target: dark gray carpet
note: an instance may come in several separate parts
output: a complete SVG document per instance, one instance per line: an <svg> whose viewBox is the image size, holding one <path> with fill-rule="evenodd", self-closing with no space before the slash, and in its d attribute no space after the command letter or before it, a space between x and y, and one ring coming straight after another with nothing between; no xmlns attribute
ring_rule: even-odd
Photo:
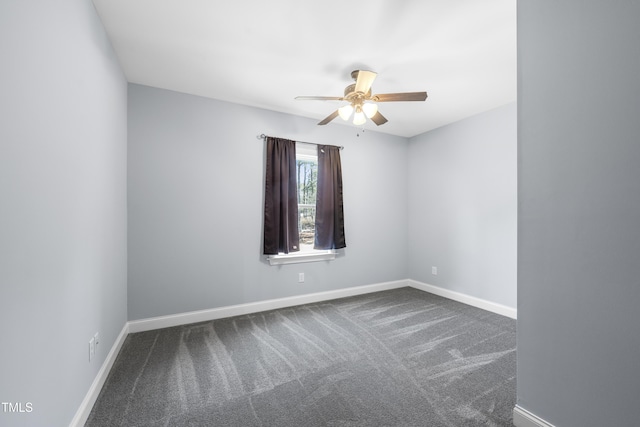
<svg viewBox="0 0 640 427"><path fill-rule="evenodd" d="M394 290L213 321L133 334L128 336L85 426L366 426L511 426L516 389L515 320L507 318L411 288Z"/></svg>

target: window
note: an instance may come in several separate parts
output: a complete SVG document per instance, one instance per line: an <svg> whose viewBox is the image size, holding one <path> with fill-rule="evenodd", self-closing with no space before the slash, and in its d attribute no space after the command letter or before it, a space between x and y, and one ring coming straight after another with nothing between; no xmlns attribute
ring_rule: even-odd
<svg viewBox="0 0 640 427"><path fill-rule="evenodd" d="M341 167L339 147L328 145L319 145L297 142L279 138L267 137L267 153L266 166L263 252L271 264L282 264L335 259L335 250L346 247L344 236L344 216L343 212Z"/></svg>
<svg viewBox="0 0 640 427"><path fill-rule="evenodd" d="M313 250L315 234L316 200L317 188L318 165L317 152L316 147L307 144L296 142L296 169L298 204L298 225L300 241L300 251L305 252Z"/></svg>

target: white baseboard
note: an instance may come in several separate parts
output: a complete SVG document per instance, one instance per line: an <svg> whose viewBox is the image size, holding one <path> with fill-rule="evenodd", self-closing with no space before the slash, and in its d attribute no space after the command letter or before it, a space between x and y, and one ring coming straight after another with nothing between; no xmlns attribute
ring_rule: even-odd
<svg viewBox="0 0 640 427"><path fill-rule="evenodd" d="M479 308L514 319L517 319L517 309L468 295L436 286L409 279L408 281L408 286L450 299L469 305Z"/></svg>
<svg viewBox="0 0 640 427"><path fill-rule="evenodd" d="M513 411L513 422L514 426L519 427L555 427L549 423L530 412L516 405Z"/></svg>
<svg viewBox="0 0 640 427"><path fill-rule="evenodd" d="M129 321L128 326L130 333L140 332L236 316L318 302L398 288L408 286L431 293L502 315L515 319L517 315L517 310L506 306L457 292L409 279L348 288L302 295L235 305L196 311Z"/></svg>
<svg viewBox="0 0 640 427"><path fill-rule="evenodd" d="M157 329L224 318L301 305L358 295L404 287L408 286L408 280L397 280L399 281L386 282L375 284L309 294L229 306L217 308L183 313L131 321L128 324L130 333L140 332Z"/></svg>
<svg viewBox="0 0 640 427"><path fill-rule="evenodd" d="M84 426L90 414L93 407L119 352L129 332L128 323L125 323L122 329L95 378L83 401L80 406L70 424L70 427L80 427Z"/></svg>

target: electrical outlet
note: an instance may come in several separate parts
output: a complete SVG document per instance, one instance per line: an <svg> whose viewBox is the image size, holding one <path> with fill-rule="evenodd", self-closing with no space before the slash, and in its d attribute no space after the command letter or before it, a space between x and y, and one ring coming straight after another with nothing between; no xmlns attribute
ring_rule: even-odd
<svg viewBox="0 0 640 427"><path fill-rule="evenodd" d="M97 347L99 343L99 334L97 331L94 336L95 346L97 352Z"/></svg>
<svg viewBox="0 0 640 427"><path fill-rule="evenodd" d="M436 275L438 274L437 269L437 267L433 266L432 265L431 271L432 275Z"/></svg>
<svg viewBox="0 0 640 427"><path fill-rule="evenodd" d="M298 282L300 283L304 283L305 279L304 273L299 273Z"/></svg>
<svg viewBox="0 0 640 427"><path fill-rule="evenodd" d="M91 362L95 354L95 339L96 338L92 337L89 342L89 362Z"/></svg>

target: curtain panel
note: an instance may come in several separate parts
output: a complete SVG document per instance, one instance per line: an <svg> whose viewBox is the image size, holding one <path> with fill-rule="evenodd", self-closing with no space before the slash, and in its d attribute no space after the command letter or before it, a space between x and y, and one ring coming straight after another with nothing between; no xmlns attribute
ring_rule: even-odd
<svg viewBox="0 0 640 427"><path fill-rule="evenodd" d="M341 163L339 147L328 145L318 145L318 177L316 199L316 210L315 233L314 249L338 249L346 247L344 227L343 192Z"/></svg>
<svg viewBox="0 0 640 427"><path fill-rule="evenodd" d="M281 253L299 252L298 209L296 171L296 141L278 138L266 137L266 162L265 185L264 220L263 254L268 255L273 255Z"/></svg>

